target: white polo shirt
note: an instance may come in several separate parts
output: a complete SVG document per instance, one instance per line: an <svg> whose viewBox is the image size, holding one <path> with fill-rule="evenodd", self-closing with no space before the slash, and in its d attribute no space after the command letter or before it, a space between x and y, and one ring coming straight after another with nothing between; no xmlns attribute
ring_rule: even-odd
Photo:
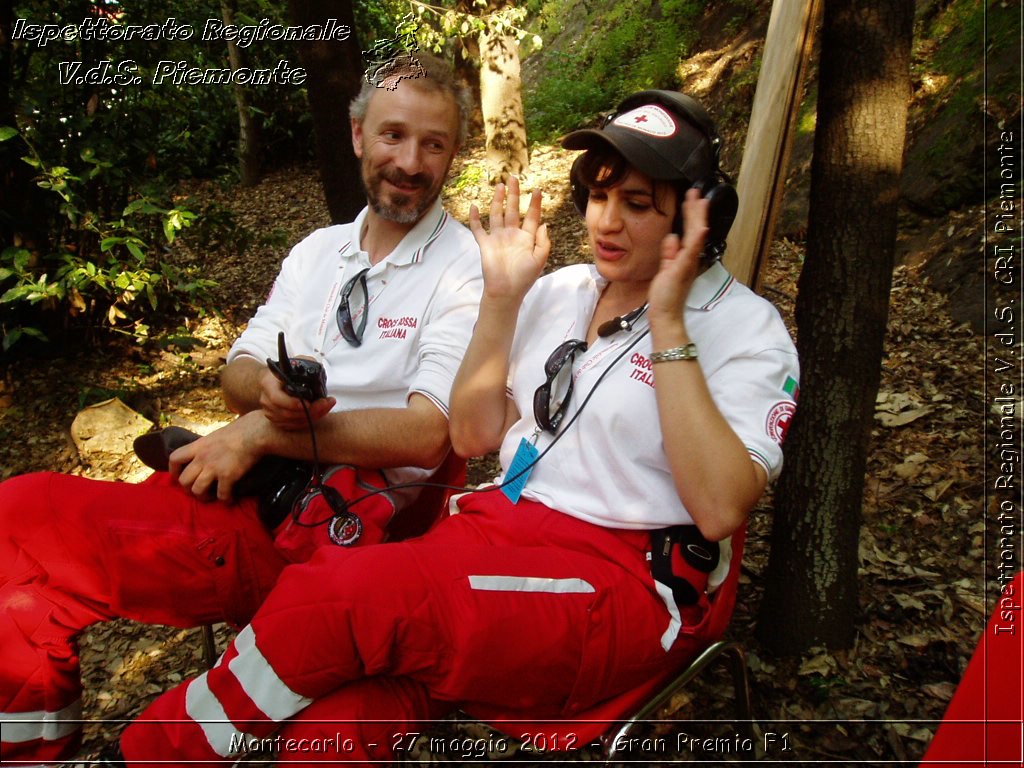
<svg viewBox="0 0 1024 768"><path fill-rule="evenodd" d="M371 267L368 253L360 248L360 234L368 211L364 209L353 223L318 229L295 246L284 261L269 296L228 353L228 363L245 355L261 361L278 358L277 332L284 330L289 356L312 356L325 366L328 394L337 399L335 411L375 408L402 408L414 391L426 396L446 415L454 378L472 333L482 289L479 251L471 232L446 213L439 199L387 257ZM342 289L349 280L365 268L369 303L361 347L353 346L341 336L336 317ZM416 468L402 468L385 472L393 485L423 479L430 471Z"/></svg>
<svg viewBox="0 0 1024 768"><path fill-rule="evenodd" d="M608 528L651 529L693 522L677 494L663 446L655 393L657 369L650 363L651 343L645 316L632 329L599 339L573 362L574 391L560 429L564 434L533 469L522 495L570 515ZM776 309L733 278L720 264L716 263L694 281L685 313L687 331L700 352L698 361L667 365L700 365L716 405L756 461L774 478L782 468L781 442L794 407L799 370L796 349ZM538 280L524 301L512 350L509 389L522 418L506 434L500 454L503 471L508 469L522 437L531 440L537 428L533 408L534 391L545 381L544 364L551 352L566 339L584 339L599 296L606 283L591 264L566 267ZM549 432L540 432L535 446L542 452L556 440ZM586 398L590 398L576 422L569 424Z"/></svg>

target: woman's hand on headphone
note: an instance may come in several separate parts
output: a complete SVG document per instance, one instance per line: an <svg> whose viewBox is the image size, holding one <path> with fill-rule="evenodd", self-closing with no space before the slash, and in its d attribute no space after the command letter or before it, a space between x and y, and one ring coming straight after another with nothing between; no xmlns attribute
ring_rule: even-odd
<svg viewBox="0 0 1024 768"><path fill-rule="evenodd" d="M541 223L541 193L534 190L526 215L521 223L519 215L519 183L517 178L511 177L507 189L502 183L496 187L490 210L490 233L486 231L481 222L479 211L475 205L471 207L469 225L480 247L485 297L521 301L543 270L550 252L550 244L545 223Z"/></svg>
<svg viewBox="0 0 1024 768"><path fill-rule="evenodd" d="M650 284L648 295L649 311L652 324L661 318L677 321L681 320L686 300L695 279L700 271L700 259L709 229L708 222L709 202L703 198L698 190L692 188L687 191L682 203L683 221L683 235L670 234L664 238L661 248L661 259L659 271Z"/></svg>

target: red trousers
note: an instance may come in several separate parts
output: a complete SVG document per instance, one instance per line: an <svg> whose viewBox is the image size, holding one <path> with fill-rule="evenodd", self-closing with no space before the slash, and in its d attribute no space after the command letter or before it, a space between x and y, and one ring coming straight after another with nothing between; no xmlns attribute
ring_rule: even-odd
<svg viewBox="0 0 1024 768"><path fill-rule="evenodd" d="M12 479L0 484L0 744L4 763L38 764L73 757L80 740L80 723L81 699L77 637L89 625L118 617L182 627L225 621L240 627L250 620L288 563L300 560L328 541L326 525L304 528L286 524L278 529L276 542L259 521L256 500L248 499L232 504L199 500L159 472L143 484L115 483L41 472ZM363 544L379 541L394 509L385 494L354 507L364 521ZM367 478L380 484L379 473L337 472L330 482L349 499L364 495ZM309 506L308 518L318 522L331 516L321 499Z"/></svg>
<svg viewBox="0 0 1024 768"><path fill-rule="evenodd" d="M482 719L571 718L611 695L633 688L688 658L702 645L703 608L683 609L681 632L655 585L648 566L649 536L644 532L611 531L524 500L514 507L500 492L464 496L462 513L445 519L420 539L359 549L321 548L308 563L288 567L260 609L212 670L158 698L124 734L121 747L131 767L172 760L217 766L261 744L283 749L285 760L381 760L403 744L406 730L456 704ZM318 755L307 735L323 738Z"/></svg>

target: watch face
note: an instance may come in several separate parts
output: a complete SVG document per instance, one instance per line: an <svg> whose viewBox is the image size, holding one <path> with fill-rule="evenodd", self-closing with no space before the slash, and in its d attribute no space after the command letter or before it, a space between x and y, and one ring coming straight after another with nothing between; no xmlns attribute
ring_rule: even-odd
<svg viewBox="0 0 1024 768"><path fill-rule="evenodd" d="M328 528L330 538L337 546L351 546L360 538L363 531L363 526L359 517L352 513L347 512L334 516Z"/></svg>

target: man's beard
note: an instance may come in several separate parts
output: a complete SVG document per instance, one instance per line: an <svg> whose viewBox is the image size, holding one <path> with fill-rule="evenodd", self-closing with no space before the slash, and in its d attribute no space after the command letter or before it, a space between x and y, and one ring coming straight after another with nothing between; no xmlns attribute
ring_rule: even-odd
<svg viewBox="0 0 1024 768"><path fill-rule="evenodd" d="M364 163L364 174L368 203L374 212L386 220L401 224L415 224L433 205L441 191L441 182L431 186L431 177L425 173L409 175L393 168L388 168L374 174ZM401 193L393 190L385 197L381 192L382 180L398 184L414 184L419 188L409 193ZM414 202L418 193L423 194L418 202Z"/></svg>

